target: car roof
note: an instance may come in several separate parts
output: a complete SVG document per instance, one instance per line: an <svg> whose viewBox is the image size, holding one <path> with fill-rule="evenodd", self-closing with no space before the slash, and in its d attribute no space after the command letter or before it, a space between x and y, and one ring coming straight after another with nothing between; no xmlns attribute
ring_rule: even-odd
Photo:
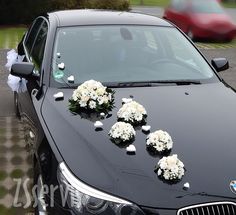
<svg viewBox="0 0 236 215"><path fill-rule="evenodd" d="M171 24L164 20L154 16L135 12L114 11L102 10L88 10L84 9L82 10L68 10L52 12L53 13L48 13L48 15L49 21L52 16L56 17L57 21L57 26L60 27L70 26L83 25L113 25L117 24L136 25L149 25L168 26L172 26Z"/></svg>

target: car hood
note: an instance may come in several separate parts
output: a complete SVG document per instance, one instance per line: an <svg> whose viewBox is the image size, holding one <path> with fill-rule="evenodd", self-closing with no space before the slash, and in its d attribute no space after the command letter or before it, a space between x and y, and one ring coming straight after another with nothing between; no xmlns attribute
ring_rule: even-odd
<svg viewBox="0 0 236 215"><path fill-rule="evenodd" d="M111 113L112 115L102 121L104 125L102 131L95 131L94 126L95 116L79 115L73 115L68 109L68 100L72 95L73 89L59 89L49 88L46 93L42 107L42 115L59 151L69 169L81 180L94 187L106 192L123 198L142 206L160 208L179 208L187 205L220 200L235 200L236 195L231 192L229 184L231 180L236 180L234 165L236 161L236 134L235 130L236 120L236 96L233 90L225 87L222 83L212 83L199 85L177 86L165 86L141 88L127 88L115 89L115 107ZM131 96L138 102L144 105L148 113L147 124L151 125L151 132L160 129L168 131L174 142L172 154L178 154L179 159L184 162L186 169L185 175L180 182L173 184L166 183L159 179L154 171L155 166L162 156L151 156L146 149L145 141L147 136L141 130L137 130L136 138L134 144L137 150L135 155L127 155L125 148L120 148L110 141L108 134L111 127L117 120L116 114L121 105L122 98ZM62 90L64 94L64 100L55 102L53 95ZM186 191L182 187L187 181L190 185L190 189Z"/></svg>

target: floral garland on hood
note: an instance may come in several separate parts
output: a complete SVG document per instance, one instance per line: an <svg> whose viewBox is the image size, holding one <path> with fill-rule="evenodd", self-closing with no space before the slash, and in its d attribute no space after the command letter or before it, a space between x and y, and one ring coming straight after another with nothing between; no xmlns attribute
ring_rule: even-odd
<svg viewBox="0 0 236 215"><path fill-rule="evenodd" d="M117 144L129 142L130 142L135 139L134 138L136 134L136 133L132 125L128 123L122 122L116 122L111 128L109 132L109 137L110 135L111 140Z"/></svg>
<svg viewBox="0 0 236 215"><path fill-rule="evenodd" d="M118 120L120 120L129 123L133 125L141 124L145 122L145 118L147 117L147 113L145 109L142 105L135 101L130 101L130 102L123 104L123 105L119 110L117 114Z"/></svg>
<svg viewBox="0 0 236 215"><path fill-rule="evenodd" d="M154 132L149 134L147 138L146 143L148 150L149 150L155 153L163 153L171 150L173 146L173 142L171 137L166 131L158 130Z"/></svg>
<svg viewBox="0 0 236 215"><path fill-rule="evenodd" d="M175 153L174 155L166 157L164 157L158 162L156 167L155 170L157 171L157 175L165 180L170 181L177 181L181 179L184 175L185 171L183 162L179 160L177 155Z"/></svg>
<svg viewBox="0 0 236 215"><path fill-rule="evenodd" d="M97 112L104 116L106 112L110 111L114 106L114 91L104 86L99 81L89 80L80 85L73 93L72 97L69 101L69 109L73 112L87 111L92 112ZM117 115L118 121L111 128L108 134L112 142L118 145L123 144L130 144L126 148L127 154L135 154L136 150L135 146L130 142L133 142L135 138L136 132L133 126L138 125L145 122L147 116L147 112L143 106L137 102L130 99L125 99L126 103L118 110ZM169 182L178 182L184 175L185 171L183 162L179 160L177 155L176 154L160 159L155 168L155 171L160 178ZM162 153L169 152L173 146L173 142L171 137L166 131L158 130L147 135L146 143L147 149L156 153ZM97 131L103 127L103 123L97 120L94 124ZM151 126L147 125L148 126L142 126L142 130L146 132L146 133L150 131Z"/></svg>
<svg viewBox="0 0 236 215"><path fill-rule="evenodd" d="M75 112L85 111L96 112L103 112L101 111L107 112L111 110L114 106L114 91L102 85L99 81L89 80L80 85L73 93L72 97L69 101L69 107L70 111Z"/></svg>

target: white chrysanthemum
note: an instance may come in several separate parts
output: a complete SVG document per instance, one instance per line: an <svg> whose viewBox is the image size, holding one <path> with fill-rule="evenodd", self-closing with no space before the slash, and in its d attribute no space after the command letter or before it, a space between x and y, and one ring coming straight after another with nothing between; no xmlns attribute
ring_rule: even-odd
<svg viewBox="0 0 236 215"><path fill-rule="evenodd" d="M129 141L133 139L136 133L132 125L128 123L122 122L117 122L112 126L110 130L109 135L112 139L119 140L123 141L121 142Z"/></svg>
<svg viewBox="0 0 236 215"><path fill-rule="evenodd" d="M143 121L145 116L147 115L147 113L144 107L140 104L134 101L130 101L132 102L125 103L119 110L117 114L118 119L124 120L124 121L132 123L139 123Z"/></svg>
<svg viewBox="0 0 236 215"><path fill-rule="evenodd" d="M158 130L154 132L149 134L148 139L147 137L146 145L150 147L156 151L158 152L162 152L170 150L173 146L173 142L171 137L166 131Z"/></svg>
<svg viewBox="0 0 236 215"><path fill-rule="evenodd" d="M165 157L164 157L158 162L157 167L157 172L158 176L164 176L162 177L166 180L172 181L170 180L180 180L184 175L185 169L184 171L184 166L183 162L181 162L178 158L176 154L171 156Z"/></svg>
<svg viewBox="0 0 236 215"><path fill-rule="evenodd" d="M112 99L113 94L111 90L109 90L99 82L93 80L89 80L80 85L73 93L72 97L71 101L72 100L77 103L81 107L89 109L93 109L93 110L97 108L101 110L104 106L102 105L111 103L111 107L112 106L113 98ZM109 105L105 107L109 107Z"/></svg>
<svg viewBox="0 0 236 215"><path fill-rule="evenodd" d="M94 101L90 101L89 104L90 109L95 109L96 107L96 102Z"/></svg>

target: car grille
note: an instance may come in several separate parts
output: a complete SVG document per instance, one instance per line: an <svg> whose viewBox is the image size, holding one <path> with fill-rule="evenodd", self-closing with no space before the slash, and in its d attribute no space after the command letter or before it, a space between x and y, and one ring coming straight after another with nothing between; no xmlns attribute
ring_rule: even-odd
<svg viewBox="0 0 236 215"><path fill-rule="evenodd" d="M228 202L218 202L216 203L212 203L204 204L193 206L188 207L180 209L177 213L177 215L236 215L236 203Z"/></svg>

